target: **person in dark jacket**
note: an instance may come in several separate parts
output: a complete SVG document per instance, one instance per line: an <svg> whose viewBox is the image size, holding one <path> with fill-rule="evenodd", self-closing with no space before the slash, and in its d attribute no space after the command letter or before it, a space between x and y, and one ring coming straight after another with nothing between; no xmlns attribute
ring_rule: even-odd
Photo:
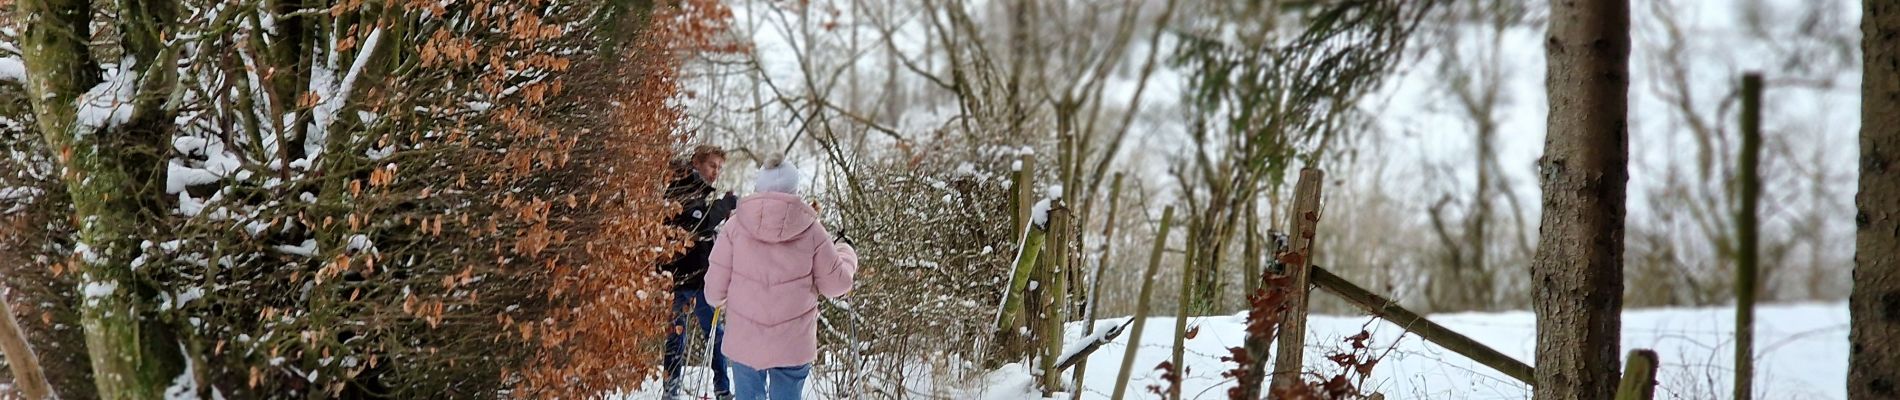
<svg viewBox="0 0 1900 400"><path fill-rule="evenodd" d="M683 368L686 334L697 336L703 331L711 336L715 395L719 399L731 399L727 361L722 351L723 326L713 326L715 308L706 301L703 290L708 261L719 226L736 206L737 197L728 192L722 198L710 199L715 190L713 182L717 180L725 162L725 152L717 146L703 145L696 147L689 159L674 166L674 179L667 187L666 198L683 206L681 212L668 221L668 225L684 230L690 234L686 252L660 266L661 270L673 277L673 322L666 341L664 390L667 399L676 398L681 386L679 381ZM688 326L689 321L695 321L696 329Z"/></svg>

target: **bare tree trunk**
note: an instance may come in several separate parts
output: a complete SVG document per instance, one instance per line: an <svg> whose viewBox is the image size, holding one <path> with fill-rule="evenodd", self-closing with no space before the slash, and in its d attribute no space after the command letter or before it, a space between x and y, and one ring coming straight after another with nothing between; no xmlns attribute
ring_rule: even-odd
<svg viewBox="0 0 1900 400"><path fill-rule="evenodd" d="M27 340L25 333L20 329L8 302L4 298L5 289L0 288L0 351L11 370L15 383L26 399L33 400L53 398L52 390L39 361Z"/></svg>
<svg viewBox="0 0 1900 400"><path fill-rule="evenodd" d="M1532 266L1534 308L1537 318L1536 384L1533 397L1539 400L1609 399L1617 388L1622 282L1622 264L1628 157L1627 102L1630 41L1628 0L1578 0L1553 2L1547 45L1548 130L1544 155L1539 162L1543 200L1540 240Z"/></svg>
<svg viewBox="0 0 1900 400"><path fill-rule="evenodd" d="M1865 0L1863 4L1862 26L1863 68L1859 191L1854 200L1858 209L1855 262L1849 305L1851 315L1848 396L1852 399L1900 398L1900 5L1888 0Z"/></svg>

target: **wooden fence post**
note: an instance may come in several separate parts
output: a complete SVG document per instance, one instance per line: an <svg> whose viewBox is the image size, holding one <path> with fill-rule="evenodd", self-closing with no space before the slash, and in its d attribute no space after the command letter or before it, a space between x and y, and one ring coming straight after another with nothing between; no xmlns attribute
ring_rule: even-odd
<svg viewBox="0 0 1900 400"><path fill-rule="evenodd" d="M1026 289L1044 245L1046 230L1035 225L1030 219L1032 204L1033 158L1026 155L1021 157L1018 171L1014 179L1011 195L1012 202L1017 206L1015 233L1020 240L1018 252L1002 302L998 308L995 320L994 350L987 351L986 367L994 367L1006 361L1013 361L1030 354L1030 346L1017 329L1021 324Z"/></svg>
<svg viewBox="0 0 1900 400"><path fill-rule="evenodd" d="M1067 306L1067 271L1069 258L1067 252L1069 233L1070 215L1064 202L1054 201L1051 209L1047 211L1049 239L1044 242L1049 247L1043 251L1049 255L1043 259L1036 275L1043 277L1038 281L1040 312L1035 319L1043 355L1039 366L1042 371L1041 384L1044 396L1050 396L1063 385L1057 362L1064 350L1064 327L1066 320L1065 313Z"/></svg>
<svg viewBox="0 0 1900 400"><path fill-rule="evenodd" d="M1034 158L1030 155L1023 155L1015 162L1019 167L1015 173L1011 196L1013 203L1017 208L1014 217L1014 233L1020 237L1028 230L1031 223L1031 209L1036 200L1035 199L1032 185L1035 179L1034 170Z"/></svg>
<svg viewBox="0 0 1900 400"><path fill-rule="evenodd" d="M1647 349L1635 349L1630 351L1627 358L1625 370L1614 398L1616 400L1650 400L1654 396L1655 376L1659 363L1656 353Z"/></svg>
<svg viewBox="0 0 1900 400"><path fill-rule="evenodd" d="M1188 248L1186 260L1183 265L1177 301L1176 320L1173 336L1171 364L1176 381L1169 385L1169 390L1165 397L1170 400L1181 400L1181 389L1179 381L1184 380L1185 346L1190 309L1191 295L1194 289L1194 281L1195 275L1193 262L1196 258L1195 252L1200 248L1194 243L1196 232L1194 224L1190 223L1188 236L1190 241L1185 244Z"/></svg>
<svg viewBox="0 0 1900 400"><path fill-rule="evenodd" d="M1280 388L1298 384L1301 379L1309 290L1308 266L1312 265L1315 253L1313 247L1317 223L1320 217L1320 200L1324 174L1321 170L1313 168L1303 168L1296 184L1291 225L1292 235L1290 239L1294 265L1287 266L1291 278L1286 311L1280 326L1271 388Z"/></svg>
<svg viewBox="0 0 1900 400"><path fill-rule="evenodd" d="M1141 286L1136 310L1132 320L1133 324L1120 366L1114 389L1111 395L1112 400L1122 400L1131 377L1130 375L1135 356L1139 349L1149 307L1154 278L1164 253L1172 218L1173 206L1164 209L1148 265L1141 276Z"/></svg>
<svg viewBox="0 0 1900 400"><path fill-rule="evenodd" d="M1761 141L1760 121L1761 115L1762 77L1757 73L1748 73L1742 79L1741 151L1739 163L1740 203L1737 211L1738 251L1735 285L1736 294L1735 369L1733 395L1736 400L1752 400L1754 303L1757 287L1757 271L1759 267L1759 202L1762 192L1760 171Z"/></svg>

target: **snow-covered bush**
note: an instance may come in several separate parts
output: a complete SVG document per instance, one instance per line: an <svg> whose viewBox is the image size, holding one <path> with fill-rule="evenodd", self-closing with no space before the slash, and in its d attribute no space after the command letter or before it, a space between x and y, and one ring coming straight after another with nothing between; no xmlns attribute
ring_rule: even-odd
<svg viewBox="0 0 1900 400"><path fill-rule="evenodd" d="M933 159L915 163L897 162L859 167L849 184L863 189L836 191L825 211L854 242L861 256L859 282L847 301L852 313L840 307L827 307L821 330L821 369L852 369L856 373L827 375L850 380L832 383L831 388L856 388L872 398L897 397L893 390L971 371L982 359L983 343L991 341L998 306L1017 241L1010 223L1016 209L1010 202L1009 160L995 155L985 164Z"/></svg>

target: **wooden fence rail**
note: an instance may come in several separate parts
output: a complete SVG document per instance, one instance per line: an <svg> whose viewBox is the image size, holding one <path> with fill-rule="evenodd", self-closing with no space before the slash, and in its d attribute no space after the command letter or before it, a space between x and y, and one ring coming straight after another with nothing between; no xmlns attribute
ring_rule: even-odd
<svg viewBox="0 0 1900 400"><path fill-rule="evenodd" d="M1318 266L1312 266L1309 271L1311 281L1320 288L1335 294L1377 317L1390 322L1424 339L1503 373L1528 385L1535 385L1534 370L1530 365L1504 354L1402 307L1395 302L1364 289Z"/></svg>

